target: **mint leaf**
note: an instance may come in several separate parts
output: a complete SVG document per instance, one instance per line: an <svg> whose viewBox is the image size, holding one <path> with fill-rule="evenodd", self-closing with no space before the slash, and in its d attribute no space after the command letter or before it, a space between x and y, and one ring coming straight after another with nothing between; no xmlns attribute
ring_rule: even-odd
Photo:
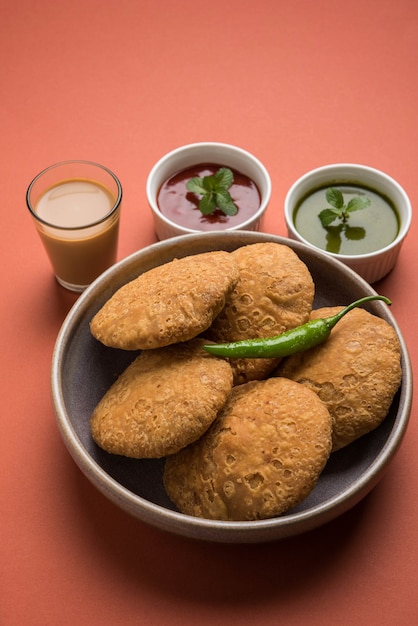
<svg viewBox="0 0 418 626"><path fill-rule="evenodd" d="M203 186L203 180L199 177L194 177L187 182L186 187L190 192L198 194L205 194L206 190Z"/></svg>
<svg viewBox="0 0 418 626"><path fill-rule="evenodd" d="M340 209L344 207L344 201L343 196L340 190L335 188L329 188L326 192L326 199L329 204L335 208Z"/></svg>
<svg viewBox="0 0 418 626"><path fill-rule="evenodd" d="M234 180L232 171L228 168L219 168L213 175L201 177L194 177L186 183L186 188L191 192L202 196L199 202L199 209L203 215L209 215L214 212L217 208L226 215L234 215L238 212L238 208L234 203L228 190L231 186Z"/></svg>
<svg viewBox="0 0 418 626"><path fill-rule="evenodd" d="M216 198L215 194L211 193L205 193L199 202L199 209L203 215L208 215L214 212L216 208Z"/></svg>
<svg viewBox="0 0 418 626"><path fill-rule="evenodd" d="M235 215L238 210L234 203L228 191L226 190L221 190L216 193L216 204L219 209L226 215Z"/></svg>
<svg viewBox="0 0 418 626"><path fill-rule="evenodd" d="M232 171L227 168L220 168L213 176L217 184L219 190L219 186L224 189L228 190L231 186L234 180Z"/></svg>
<svg viewBox="0 0 418 626"><path fill-rule="evenodd" d="M349 213L359 210L361 210L369 206L370 204L370 199L366 197L356 197L351 199L348 203L346 208L346 212Z"/></svg>
<svg viewBox="0 0 418 626"><path fill-rule="evenodd" d="M216 180L213 176L204 176L202 180L202 185L206 193L207 192L216 192L218 187Z"/></svg>
<svg viewBox="0 0 418 626"><path fill-rule="evenodd" d="M333 208L328 207L328 208L322 210L318 215L318 216L324 229L328 229L334 220L338 218L341 220L342 224L346 224L351 213L358 210L364 209L370 205L370 199L365 196L359 196L351 198L347 205L344 204L344 200L342 192L338 189L332 187L327 189L325 194L328 202Z"/></svg>
<svg viewBox="0 0 418 626"><path fill-rule="evenodd" d="M340 211L333 209L330 208L322 210L319 214L319 217L321 221L322 227L326 228L336 219L341 216L340 215Z"/></svg>

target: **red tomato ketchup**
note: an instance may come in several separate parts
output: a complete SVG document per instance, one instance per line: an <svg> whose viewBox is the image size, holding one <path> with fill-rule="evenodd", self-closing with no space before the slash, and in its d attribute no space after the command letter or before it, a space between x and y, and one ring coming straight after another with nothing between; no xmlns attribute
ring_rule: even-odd
<svg viewBox="0 0 418 626"><path fill-rule="evenodd" d="M225 229L237 226L252 217L259 210L261 202L259 190L254 182L247 176L229 167L233 174L234 181L229 190L232 200L239 210L234 216L228 216L218 209L210 215L203 215L199 209L200 196L187 190L186 185L191 178L209 176L215 174L222 165L207 163L203 163L185 169L173 175L163 183L158 193L157 199L158 207L163 215L180 226L194 230L205 231Z"/></svg>

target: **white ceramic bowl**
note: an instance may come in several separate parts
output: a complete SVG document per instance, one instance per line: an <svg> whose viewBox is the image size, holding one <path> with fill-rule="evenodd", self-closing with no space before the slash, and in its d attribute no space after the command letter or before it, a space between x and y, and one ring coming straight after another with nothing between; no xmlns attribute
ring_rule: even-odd
<svg viewBox="0 0 418 626"><path fill-rule="evenodd" d="M316 286L315 307L345 304L364 296L376 294L373 288L347 267L325 254L297 242L267 234L239 231L184 236L160 242L133 254L112 267L86 289L67 316L58 335L52 361L52 395L58 426L64 441L74 460L94 486L115 504L142 521L164 530L192 538L228 543L264 542L299 534L329 522L355 505L377 484L400 446L408 423L412 398L412 373L407 349L398 327L388 307L379 301L369 303L368 310L385 319L396 328L401 343L403 376L401 388L394 399L388 415L378 428L345 448L332 454L315 488L299 506L277 518L247 522L230 522L201 519L179 513L166 495L162 481L163 460L136 460L108 454L96 445L91 436L89 422L92 411L104 393L137 354L105 347L92 337L89 330L89 322L97 311L117 289L143 272L173 259L212 250L233 250L243 245L268 241L285 244L292 248L308 266Z"/></svg>
<svg viewBox="0 0 418 626"><path fill-rule="evenodd" d="M289 237L314 247L309 241L300 235L294 224L294 211L300 201L311 191L323 186L330 186L338 184L353 184L364 185L377 191L390 199L398 211L400 222L399 231L394 241L385 247L371 253L355 255L348 255L325 252L350 267L371 284L386 276L393 268L396 263L402 244L408 232L412 217L412 210L410 200L404 189L393 178L381 171L364 165L344 163L323 166L310 171L297 180L289 190L285 198L284 213Z"/></svg>
<svg viewBox="0 0 418 626"><path fill-rule="evenodd" d="M146 191L147 199L153 215L155 232L160 240L185 234L200 232L180 225L169 219L161 213L157 201L157 197L160 187L169 177L182 170L200 163L213 163L226 167L232 168L251 178L257 186L261 197L261 202L258 210L252 217L233 227L227 229L228 231L237 230L249 230L256 231L261 230L263 217L271 197L271 180L268 172L264 165L252 154L238 147L228 144L213 142L201 142L182 146L166 154L155 164L149 174L146 184Z"/></svg>

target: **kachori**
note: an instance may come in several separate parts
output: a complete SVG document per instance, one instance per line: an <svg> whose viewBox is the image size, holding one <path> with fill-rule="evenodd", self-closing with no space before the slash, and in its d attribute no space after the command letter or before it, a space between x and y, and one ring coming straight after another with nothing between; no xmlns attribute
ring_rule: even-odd
<svg viewBox="0 0 418 626"><path fill-rule="evenodd" d="M197 338L188 342L141 352L120 376L106 393L93 412L90 424L93 438L100 447L110 453L136 458L159 458L177 451L200 437L212 423L223 406L232 387L232 369L226 361L209 355L202 350L202 340Z"/></svg>
<svg viewBox="0 0 418 626"><path fill-rule="evenodd" d="M328 411L316 394L306 387L286 378L271 378L264 381L253 381L233 388L226 404L211 427L198 441L165 460L164 485L169 496L181 512L198 517L223 520L252 520L269 518L280 515L302 501L314 487L331 451L331 419Z"/></svg>
<svg viewBox="0 0 418 626"><path fill-rule="evenodd" d="M340 449L378 426L386 416L401 381L400 343L395 330L384 320L373 315L364 309L354 309L339 321L326 342L309 350L288 357L281 362L276 373L303 384L315 392L328 409L333 420L333 451ZM343 307L325 307L312 311L311 319L327 317L338 312Z"/></svg>
<svg viewBox="0 0 418 626"><path fill-rule="evenodd" d="M314 284L309 270L292 249L287 246L272 242L265 242L240 247L230 253L239 268L239 280L231 291L224 307L207 332L207 336L215 342L227 342L275 335L300 325L308 321L314 297ZM231 363L234 374L234 384L241 384L252 380L265 379L278 364L280 359L233 359Z"/></svg>
<svg viewBox="0 0 418 626"><path fill-rule="evenodd" d="M239 278L239 270L231 254L224 251L214 251L177 259L147 271L117 290L92 319L90 329L93 336L107 346L126 350L151 349L186 341L205 331L223 308L227 297Z"/></svg>

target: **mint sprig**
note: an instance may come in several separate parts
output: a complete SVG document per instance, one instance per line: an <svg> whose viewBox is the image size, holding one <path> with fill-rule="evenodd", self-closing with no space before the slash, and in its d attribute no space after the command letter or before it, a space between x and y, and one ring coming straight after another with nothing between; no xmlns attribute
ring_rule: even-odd
<svg viewBox="0 0 418 626"><path fill-rule="evenodd" d="M326 200L331 206L324 209L319 213L319 217L324 228L328 228L336 219L340 219L344 224L348 221L350 213L367 208L370 204L370 198L358 196L350 199L345 205L343 195L339 189L333 188L332 187L326 190Z"/></svg>
<svg viewBox="0 0 418 626"><path fill-rule="evenodd" d="M370 205L370 199L366 196L358 196L351 198L347 204L344 203L343 195L339 189L330 187L326 192L326 200L331 206L324 209L318 214L322 225L327 230L326 241L326 249L328 252L339 253L341 246L343 233L347 240L359 240L365 238L366 232L363 227L353 227L349 225L348 220L351 213L366 208ZM332 225L338 219L339 223Z"/></svg>
<svg viewBox="0 0 418 626"><path fill-rule="evenodd" d="M202 196L199 202L199 209L203 215L208 215L213 214L217 208L226 215L234 215L239 211L234 203L228 190L232 185L234 180L232 171L227 168L220 168L215 174L202 177L192 177L186 184L186 188L191 192Z"/></svg>

